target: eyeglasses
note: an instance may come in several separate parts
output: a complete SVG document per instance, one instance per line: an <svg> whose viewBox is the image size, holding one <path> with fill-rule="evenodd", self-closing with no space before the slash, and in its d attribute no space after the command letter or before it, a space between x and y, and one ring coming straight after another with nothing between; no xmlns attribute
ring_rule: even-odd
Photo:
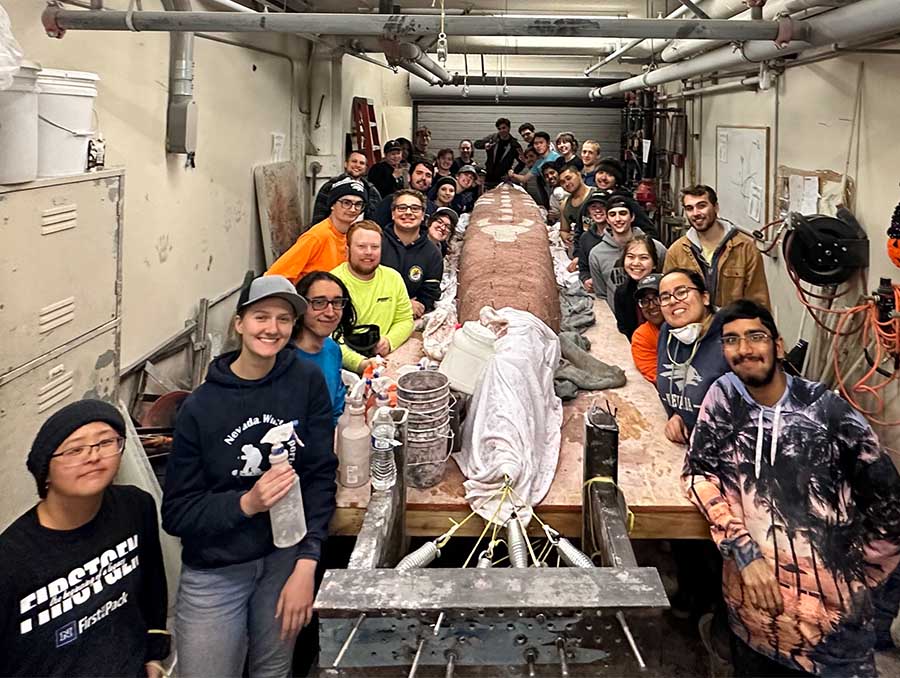
<svg viewBox="0 0 900 678"><path fill-rule="evenodd" d="M660 300L658 296L653 295L649 295L641 298L637 301L638 306L643 309L648 308L652 306L660 306Z"/></svg>
<svg viewBox="0 0 900 678"><path fill-rule="evenodd" d="M88 461L93 450L97 450L99 458L107 458L116 456L122 453L124 446L125 438L117 436L116 437L104 439L95 444L72 447L61 451L51 455L51 459L55 458L59 460L61 466L66 467L73 467L81 465Z"/></svg>
<svg viewBox="0 0 900 678"><path fill-rule="evenodd" d="M699 292L699 289L695 287L683 286L677 288L671 293L661 293L658 298L660 306L668 306L673 300L678 301L684 301L688 297L691 290L695 290Z"/></svg>
<svg viewBox="0 0 900 678"><path fill-rule="evenodd" d="M753 331L742 336L738 335L727 335L722 337L722 342L725 347L731 348L735 348L739 347L742 341L746 340L750 346L760 345L768 342L772 338L768 333L761 331Z"/></svg>
<svg viewBox="0 0 900 678"><path fill-rule="evenodd" d="M404 213L409 212L415 214L423 213L424 209L421 205L397 204L392 208L396 211L400 213Z"/></svg>
<svg viewBox="0 0 900 678"><path fill-rule="evenodd" d="M358 211L362 210L365 204L363 201L357 201L341 198L336 201L345 209Z"/></svg>
<svg viewBox="0 0 900 678"><path fill-rule="evenodd" d="M349 300L347 298L339 297L331 299L324 297L314 297L316 298L307 299L308 304L313 310L320 311L325 309L330 304L333 309L337 311L343 310Z"/></svg>

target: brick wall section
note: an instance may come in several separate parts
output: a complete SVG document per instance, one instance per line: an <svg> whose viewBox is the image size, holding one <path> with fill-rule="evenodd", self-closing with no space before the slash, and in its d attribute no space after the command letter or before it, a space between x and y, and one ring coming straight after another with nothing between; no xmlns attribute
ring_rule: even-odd
<svg viewBox="0 0 900 678"><path fill-rule="evenodd" d="M560 317L559 297L549 250L549 242L545 225L539 209L528 194L505 185L485 193L476 204L466 232L460 261L458 311L460 321L477 320L480 309L487 304L496 308L510 307L530 312L544 322L555 332L559 333Z"/></svg>

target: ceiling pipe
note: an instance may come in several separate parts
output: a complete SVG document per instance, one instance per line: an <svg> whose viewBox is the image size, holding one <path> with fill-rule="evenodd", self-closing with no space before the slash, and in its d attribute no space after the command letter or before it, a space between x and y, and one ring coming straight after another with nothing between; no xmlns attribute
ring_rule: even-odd
<svg viewBox="0 0 900 678"><path fill-rule="evenodd" d="M105 11L101 12L68 10L49 5L41 16L49 35L55 36L66 30L157 31L266 32L365 35L408 38L437 34L441 29L441 16L413 15L280 13L203 12ZM599 19L581 16L537 16L504 15L500 16L451 16L444 19L444 32L461 35L486 36L667 38L682 37L725 40L775 40L782 28L778 22L681 19ZM801 25L794 27L795 34L804 30Z"/></svg>
<svg viewBox="0 0 900 678"><path fill-rule="evenodd" d="M411 62L423 68L429 73L439 80L441 84L449 84L452 80L452 76L442 67L428 56L418 45L406 42L402 42L397 45L396 50L396 56L399 56L400 61L399 65L403 68L403 62ZM391 55L386 52L389 62L391 61Z"/></svg>
<svg viewBox="0 0 900 678"><path fill-rule="evenodd" d="M782 15L792 14L805 10L822 7L824 9L849 5L858 0L769 0L764 6L758 7L762 12L762 19L767 20L773 20ZM720 46L728 42L717 41L684 40L674 40L661 53L662 60L668 62L675 62ZM751 20L751 13L749 10L735 16L735 20Z"/></svg>
<svg viewBox="0 0 900 678"><path fill-rule="evenodd" d="M469 85L465 95L461 86L449 85L440 88L430 87L424 82L411 79L409 85L411 99L418 101L447 102L458 103L466 101L481 103L496 102L503 105L513 101L518 102L528 100L552 101L559 103L576 103L583 106L590 88L585 86L577 87L529 86L509 85L507 94L502 94L502 85ZM611 103L598 101L595 105L602 107Z"/></svg>
<svg viewBox="0 0 900 678"><path fill-rule="evenodd" d="M803 22L809 37L805 40L793 40L782 48L771 42L747 41L737 50L727 47L703 54L692 59L654 70L609 86L591 90L590 97L617 95L629 91L686 79L700 75L783 57L801 52L812 46L823 46L841 42L848 42L896 32L900 29L900 3L895 0L860 0L855 3L814 17Z"/></svg>
<svg viewBox="0 0 900 678"><path fill-rule="evenodd" d="M725 92L742 89L755 89L760 83L760 76L753 76L751 77L746 77L736 81L694 88L686 88L676 93L658 96L656 101L661 102L675 101L702 95Z"/></svg>
<svg viewBox="0 0 900 678"><path fill-rule="evenodd" d="M448 35L448 50L450 54L461 55L465 53L470 56L479 54L492 55L533 55L578 58L588 56L593 57L611 52L613 47L580 44L574 45L570 43L556 46L550 45L523 44L516 38L503 38L503 42L499 42L499 38L473 37ZM360 52L383 53L384 47L382 39L375 37L367 37L335 35L331 37L337 40L343 40Z"/></svg>
<svg viewBox="0 0 900 678"><path fill-rule="evenodd" d="M442 80L421 65L415 62L406 60L402 60L397 63L398 66L428 83L432 86L441 85L445 84ZM411 86L413 81L409 82Z"/></svg>
<svg viewBox="0 0 900 678"><path fill-rule="evenodd" d="M624 77L631 77L626 73L606 73L603 78L598 78L587 80L580 77L572 77L549 75L505 75L500 80L501 87L504 82L510 86L537 86L589 88L613 83ZM466 84L471 86L475 85L496 86L498 81L498 76L463 75L456 72L452 78L452 85L459 86Z"/></svg>

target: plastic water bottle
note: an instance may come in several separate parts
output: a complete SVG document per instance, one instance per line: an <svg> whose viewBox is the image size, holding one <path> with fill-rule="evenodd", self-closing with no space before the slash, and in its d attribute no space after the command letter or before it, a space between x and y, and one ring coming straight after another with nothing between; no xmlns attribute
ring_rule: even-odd
<svg viewBox="0 0 900 678"><path fill-rule="evenodd" d="M341 485L350 488L359 487L368 482L370 471L369 466L370 430L365 420L365 408L362 402L350 402L348 407L349 415L349 422L341 429L340 437L338 478Z"/></svg>
<svg viewBox="0 0 900 678"><path fill-rule="evenodd" d="M373 404L368 410L367 419L367 425L371 428L374 422L374 417L379 408L383 407L388 408L390 405L390 395L386 392L376 392Z"/></svg>
<svg viewBox="0 0 900 678"><path fill-rule="evenodd" d="M293 546L300 542L306 534L307 530L301 490L298 477L295 476L293 483L287 494L269 509L274 545L279 548L285 548ZM273 445L272 452L269 457L271 468L278 468L283 464L288 464L288 454L281 445Z"/></svg>
<svg viewBox="0 0 900 678"><path fill-rule="evenodd" d="M383 491L391 489L396 484L397 471L394 453L395 439L395 426L388 407L381 407L376 410L373 420L371 440L371 482L373 490Z"/></svg>

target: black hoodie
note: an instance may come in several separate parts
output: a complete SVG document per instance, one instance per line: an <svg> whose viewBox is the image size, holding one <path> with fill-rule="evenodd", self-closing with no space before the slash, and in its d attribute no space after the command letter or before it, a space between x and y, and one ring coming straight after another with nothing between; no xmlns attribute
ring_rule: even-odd
<svg viewBox="0 0 900 678"><path fill-rule="evenodd" d="M426 313L434 310L435 303L440 297L441 291L440 287L443 274L443 261L440 250L428 239L427 229L421 229L419 236L412 244L406 245L399 240L392 222L383 229L381 261L382 264L399 272L403 278L409 297L414 298L424 305Z"/></svg>
<svg viewBox="0 0 900 678"><path fill-rule="evenodd" d="M247 517L240 508L240 496L249 491L262 473L269 469L270 445L259 442L271 427L297 419L296 433L305 446L299 447L293 441L285 445L291 462L300 478L308 535L295 547L297 558L318 560L335 507L337 459L333 451L332 404L323 374L315 364L297 358L294 346L282 348L271 371L260 380L243 380L230 369L239 352L224 353L211 363L206 381L186 399L177 418L173 450L168 462L162 509L163 528L169 533L182 539L182 562L194 568L211 568L251 561L275 551L268 511Z"/></svg>

